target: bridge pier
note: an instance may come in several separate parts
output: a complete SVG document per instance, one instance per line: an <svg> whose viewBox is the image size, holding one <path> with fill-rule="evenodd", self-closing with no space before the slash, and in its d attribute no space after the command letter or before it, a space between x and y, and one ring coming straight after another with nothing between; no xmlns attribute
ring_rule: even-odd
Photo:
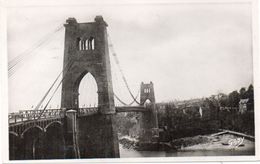
<svg viewBox="0 0 260 164"><path fill-rule="evenodd" d="M154 142L158 142L159 136L159 130L158 126L157 111L155 105L156 104L150 104L149 109L151 111L143 113L141 117L140 126L140 139L139 137L140 143L147 143Z"/></svg>
<svg viewBox="0 0 260 164"><path fill-rule="evenodd" d="M115 118L114 114L103 114L99 113L89 116L77 116L77 112L74 110L67 110L66 113L66 119L65 128L66 132L65 135L66 155L66 159L73 158L100 158L115 157L119 157L118 139L117 134L117 130L115 124Z"/></svg>
<svg viewBox="0 0 260 164"><path fill-rule="evenodd" d="M142 106L146 106L149 111L144 113L143 113L140 124L141 131L140 132L140 143L157 143L158 141L159 135L158 120L157 115L157 111L155 103L154 87L152 82L146 84L142 82L141 84L140 91L141 95L140 96L140 102ZM149 103L146 102L148 101Z"/></svg>
<svg viewBox="0 0 260 164"><path fill-rule="evenodd" d="M117 134L117 130L115 126L115 119L114 114L105 114L107 115L99 114L95 114L97 115L93 115L90 117L79 117L78 120L79 136L78 134L79 140L79 145L81 158L100 158L115 157L119 157L118 139Z"/></svg>

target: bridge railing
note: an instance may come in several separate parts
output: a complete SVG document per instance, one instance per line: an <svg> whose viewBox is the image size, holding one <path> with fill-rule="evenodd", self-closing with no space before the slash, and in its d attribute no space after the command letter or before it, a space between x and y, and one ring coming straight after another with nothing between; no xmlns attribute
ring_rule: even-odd
<svg viewBox="0 0 260 164"><path fill-rule="evenodd" d="M79 108L78 111L78 116L84 116L94 114L98 112L98 108L96 107L90 107L88 108Z"/></svg>
<svg viewBox="0 0 260 164"><path fill-rule="evenodd" d="M35 120L37 119L41 119L54 118L61 117L61 109L48 109L44 111L42 110L22 110L16 113L9 113L8 117L9 119L9 124L22 122L27 121Z"/></svg>
<svg viewBox="0 0 260 164"><path fill-rule="evenodd" d="M9 113L8 118L9 116L9 124L17 123L22 122L35 120L39 119L43 119L54 118L63 117L65 113L64 113L63 109L48 109L44 110L20 110L19 112L13 113ZM116 107L117 112L144 112L148 110L143 107L137 106L138 107L132 106L128 106L124 107ZM89 107L85 108L78 108L77 113L78 111L78 116L85 116L94 114L98 113L98 108L96 107Z"/></svg>

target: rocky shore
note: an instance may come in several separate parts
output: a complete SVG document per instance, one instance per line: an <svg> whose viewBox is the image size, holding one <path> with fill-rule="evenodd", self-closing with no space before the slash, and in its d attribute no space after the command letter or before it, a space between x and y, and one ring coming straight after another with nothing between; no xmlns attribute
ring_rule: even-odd
<svg viewBox="0 0 260 164"><path fill-rule="evenodd" d="M127 136L122 136L120 137L119 138L119 143L123 145L124 148L131 149L137 149L138 140L135 138L134 138Z"/></svg>
<svg viewBox="0 0 260 164"><path fill-rule="evenodd" d="M192 137L187 137L183 138L175 139L169 142L139 142L139 140L128 136L124 136L119 138L119 143L123 145L124 148L137 150L140 151L168 151L189 150L207 150L224 149L228 149L232 148L229 143L231 140L235 141L242 137L235 136L231 134L226 134L216 135L212 134L214 135L200 135ZM239 149L245 149L249 150L254 149L254 142L246 139L243 139L243 143L239 144Z"/></svg>
<svg viewBox="0 0 260 164"><path fill-rule="evenodd" d="M174 149L169 142L139 142L139 140L135 138L132 138L128 136L122 136L120 137L119 138L119 143L122 144L124 148L130 149L134 149L140 151L165 151L172 150Z"/></svg>
<svg viewBox="0 0 260 164"><path fill-rule="evenodd" d="M210 139L208 135L197 135L199 136L190 137L186 137L172 140L170 143L173 148L176 149L183 149L181 148L186 147L196 145L202 144L206 143L210 141Z"/></svg>
<svg viewBox="0 0 260 164"><path fill-rule="evenodd" d="M123 136L119 137L119 143L123 145L123 147L129 149L133 149L141 151L147 151L145 150L154 151L175 151L184 147L200 144L205 143L209 141L208 137L204 136L187 137L185 138L176 139L170 142L139 142L139 140L138 139L127 136Z"/></svg>

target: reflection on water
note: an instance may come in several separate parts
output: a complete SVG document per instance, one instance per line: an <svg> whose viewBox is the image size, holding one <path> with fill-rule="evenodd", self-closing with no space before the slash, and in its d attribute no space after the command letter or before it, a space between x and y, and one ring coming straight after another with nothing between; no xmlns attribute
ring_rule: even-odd
<svg viewBox="0 0 260 164"><path fill-rule="evenodd" d="M156 151L138 151L131 149L124 148L123 145L120 144L119 146L120 150L120 157L124 158L129 157L181 157L200 156L226 156L245 155L254 155L254 149L246 150L232 149L228 149L204 150L182 150L175 152Z"/></svg>

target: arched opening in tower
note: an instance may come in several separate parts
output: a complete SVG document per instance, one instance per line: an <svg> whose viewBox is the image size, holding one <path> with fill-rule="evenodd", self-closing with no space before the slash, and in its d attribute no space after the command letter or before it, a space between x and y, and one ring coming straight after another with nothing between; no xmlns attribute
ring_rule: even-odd
<svg viewBox="0 0 260 164"><path fill-rule="evenodd" d="M79 86L79 108L93 107L97 107L98 105L98 101L97 84L95 78L89 73L87 73L82 79Z"/></svg>
<svg viewBox="0 0 260 164"><path fill-rule="evenodd" d="M145 107L150 105L151 103L151 102L148 98L144 103L144 105Z"/></svg>

